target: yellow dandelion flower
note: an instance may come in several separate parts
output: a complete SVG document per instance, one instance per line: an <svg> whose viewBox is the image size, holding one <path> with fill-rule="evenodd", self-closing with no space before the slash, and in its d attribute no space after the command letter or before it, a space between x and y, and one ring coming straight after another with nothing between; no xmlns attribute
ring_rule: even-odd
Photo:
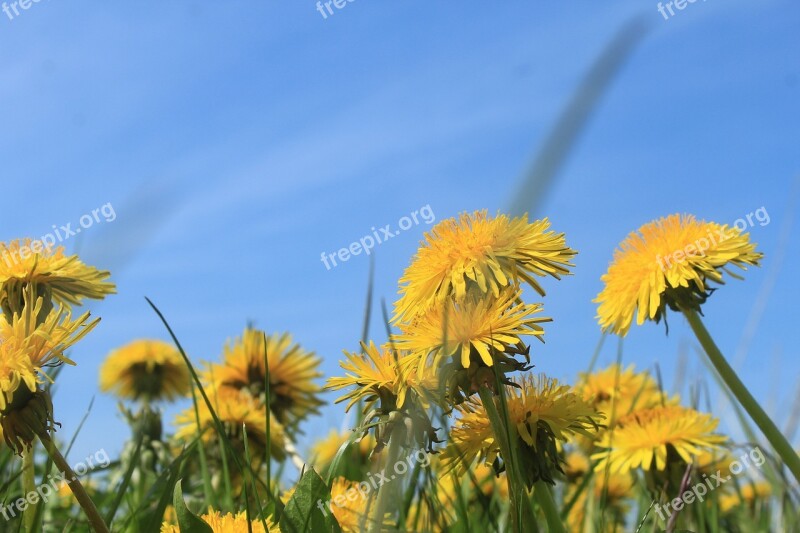
<svg viewBox="0 0 800 533"><path fill-rule="evenodd" d="M45 289L57 303L67 306L79 306L81 298L100 299L115 292L115 284L105 281L111 274L85 264L75 255L65 255L63 247L44 247L41 241L25 239L0 244L0 302L7 313L20 310L19 305L22 301L22 293L28 284L34 284L39 290Z"/></svg>
<svg viewBox="0 0 800 533"><path fill-rule="evenodd" d="M548 318L531 316L542 310L542 304L524 304L519 301L520 290L503 290L498 298L484 297L467 297L460 303L453 301L431 307L410 322L398 324L401 334L396 337L397 346L421 357L419 371L425 369L428 356L433 356L431 367L437 369L440 359L452 356L457 358L463 368L469 368L476 357L486 366L493 366L496 354L506 352L521 344L523 334L541 338L545 333L540 323L552 321Z"/></svg>
<svg viewBox="0 0 800 533"><path fill-rule="evenodd" d="M112 391L120 397L135 400L143 399L147 401L164 399L170 401L176 397L185 396L190 392L191 380L189 370L178 350L171 344L163 341L142 339L134 341L111 352L107 357L100 370L100 387L104 392Z"/></svg>
<svg viewBox="0 0 800 533"><path fill-rule="evenodd" d="M412 356L395 353L388 345L379 349L371 340L369 345L361 343L363 354L344 351L347 361L340 362L340 366L347 372L346 377L332 377L327 380L326 389L337 390L353 387L351 391L336 400L336 404L348 400L346 411L363 398L366 403L365 412L380 399L386 409L403 407L409 387L408 375Z"/></svg>
<svg viewBox="0 0 800 533"><path fill-rule="evenodd" d="M597 410L605 414L610 427L616 420L636 410L677 403L678 399L670 397L661 391L656 381L646 372L635 372L633 364L623 370L619 364L613 364L607 368L590 374L582 373L576 386L576 391L587 401L591 402Z"/></svg>
<svg viewBox="0 0 800 533"><path fill-rule="evenodd" d="M735 227L697 220L693 216L676 214L643 225L637 232L631 233L615 252L614 259L607 272L601 279L606 284L594 302L599 303L598 319L602 329L624 336L629 329L635 315L637 324L641 325L647 319L658 321L664 313L668 304L672 310L680 306L697 310L709 294L708 282L724 283L722 274L727 265L732 264L744 270L749 265L758 266L762 254L755 251L755 244L750 242L749 236Z"/></svg>
<svg viewBox="0 0 800 533"><path fill-rule="evenodd" d="M332 429L327 436L321 439L314 444L311 449L311 463L315 465L319 471L326 469L332 462L342 445L349 441L352 432L342 432ZM358 456L360 464L365 464L367 458L370 452L375 446L375 440L369 435L365 435L353 443L348 451L354 452Z"/></svg>
<svg viewBox="0 0 800 533"><path fill-rule="evenodd" d="M733 492L721 495L719 501L720 508L723 513L727 513L744 505L751 507L758 501L770 498L773 494L772 486L768 482L762 481L758 481L745 484L739 487L735 488Z"/></svg>
<svg viewBox="0 0 800 533"><path fill-rule="evenodd" d="M320 359L311 352L306 351L292 341L291 334L266 335L263 331L248 327L241 337L229 342L224 349L224 360L222 364L211 364L202 374L203 382L217 386L248 390L254 396L264 399L267 369L269 373L270 398L269 405L277 420L289 430L294 430L300 422L312 414L318 414L318 407L324 403L318 398L322 388L313 381L323 375L319 370Z"/></svg>
<svg viewBox="0 0 800 533"><path fill-rule="evenodd" d="M633 470L640 467L647 471L654 470L662 471L666 468L668 451L673 450L684 462L689 463L704 451L720 449L727 440L725 436L714 433L719 421L708 414L701 413L689 408L675 405L670 405L637 411L620 419L614 431L607 431L596 444L604 450L593 455L592 458L600 460L596 467L597 473L609 468L612 473Z"/></svg>
<svg viewBox="0 0 800 533"><path fill-rule="evenodd" d="M585 454L578 452L570 452L565 456L564 473L570 481L581 477L591 470L591 465L589 459Z"/></svg>
<svg viewBox="0 0 800 533"><path fill-rule="evenodd" d="M359 533L363 531L362 524L368 527L373 519L369 506L370 500L369 496L359 488L360 483L348 480L343 477L337 477L331 485L331 500L325 503L333 515L344 533ZM383 524L390 527L391 522L388 513ZM323 508L321 512L328 512ZM374 500L372 504L374 509Z"/></svg>
<svg viewBox="0 0 800 533"><path fill-rule="evenodd" d="M515 380L518 387L507 387L507 403L510 422L515 425L519 436L524 444L531 468L526 468L529 486L539 479L553 482L553 470L560 470L556 441L566 442L574 433L590 436L602 417L593 407L573 392L569 386L560 384L554 379L529 374ZM500 453L500 447L480 398L473 397L457 407L461 416L451 430L450 443L444 453L442 461L463 473L476 457L487 465L492 464Z"/></svg>
<svg viewBox="0 0 800 533"><path fill-rule="evenodd" d="M566 521L570 531L584 531L584 524L589 511L593 511L602 504L605 515L605 526L602 531L613 532L624 530L623 526L630 507L628 503L635 484L634 478L629 471L619 473L595 473L590 483L590 487L579 494L568 515ZM566 500L571 501L581 484L577 483L570 486L566 494Z"/></svg>
<svg viewBox="0 0 800 533"><path fill-rule="evenodd" d="M570 260L577 252L567 247L564 235L549 231L550 223L546 218L529 223L526 216L514 218L502 215L492 218L483 210L442 221L425 234L425 241L401 279L400 298L396 303L394 321L405 321L452 296L460 302L470 290L499 297L502 288L526 282L543 296L544 291L535 278L549 275L558 278L569 273Z"/></svg>
<svg viewBox="0 0 800 533"><path fill-rule="evenodd" d="M267 517L263 523L260 519L252 520L249 524L245 511L235 514L229 513L223 514L210 508L208 512L199 517L209 525L213 533L244 533L251 531L254 533L276 533L280 532L280 528ZM180 533L179 527L168 522L164 522L161 527L161 533ZM264 522L266 523L267 529L264 528Z"/></svg>
<svg viewBox="0 0 800 533"><path fill-rule="evenodd" d="M73 321L69 310L64 308L48 313L43 323L38 324L44 302L40 296L33 305L25 305L21 314L15 314L10 321L4 316L0 316L0 411L6 411L13 399L16 392L23 386L30 392L36 391L38 383L43 383L46 376L41 370L45 367L64 363L75 365L64 353L97 325L99 318L90 321L88 311ZM28 290L26 301L33 298Z"/></svg>
<svg viewBox="0 0 800 533"><path fill-rule="evenodd" d="M246 426L251 458L262 458L267 448L267 417L266 408L258 402L246 391L239 391L229 388L206 391L215 411L233 445L244 455L244 444L242 426ZM174 422L178 428L175 434L176 439L189 442L202 432L202 440L207 443L218 443L213 416L207 405L202 399L198 398L197 416L193 405L178 414ZM270 422L270 453L276 460L283 460L286 452L286 442L283 426L272 416Z"/></svg>

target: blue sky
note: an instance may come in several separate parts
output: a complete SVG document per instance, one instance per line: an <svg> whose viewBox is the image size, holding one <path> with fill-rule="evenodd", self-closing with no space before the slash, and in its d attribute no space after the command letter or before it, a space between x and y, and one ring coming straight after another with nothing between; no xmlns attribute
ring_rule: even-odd
<svg viewBox="0 0 800 533"><path fill-rule="evenodd" d="M728 224L764 206L771 223L750 230L766 257L763 265L714 294L706 307L707 324L729 359L744 357L739 369L747 384L781 422L789 415L800 372L795 307L800 282L792 275L799 260L796 223L800 89L799 4L788 1L698 1L664 21L653 2L579 3L558 7L511 1L500 4L356 1L324 20L310 0L283 5L251 2L100 5L77 1L42 0L11 20L0 12L0 152L3 182L2 239L41 234L111 202L117 219L96 224L67 243L91 263L111 270L120 293L90 307L103 321L73 354L79 366L65 369L58 383L55 412L65 439L74 432L93 395L97 400L72 454L76 460L101 448L116 453L129 433L112 398L97 392L97 368L109 350L138 337L166 338L166 332L143 298L148 295L163 311L193 359L216 359L226 339L239 334L248 320L269 331L286 331L322 357L325 375L335 375L342 349L355 349L360 336L369 263L363 254L328 272L320 258L428 204L439 221L465 210L506 208L524 170L592 62L623 23L637 13L651 19L651 31L615 79L540 209L579 252L574 277L546 282L547 344L533 347L537 370L571 381L585 367L600 336L592 302L614 249L627 233L653 218L680 211ZM624 361L649 369L657 362L669 388L681 353L686 355L690 379L704 379L692 337L680 317L672 316L670 334L653 324L633 329L624 342ZM378 301L394 301L397 281L428 225L422 222L377 248L373 339L383 341ZM306 426L308 438L348 424L338 406ZM614 361L618 342L609 338L600 356L601 365ZM716 394L710 395L714 410L730 418Z"/></svg>

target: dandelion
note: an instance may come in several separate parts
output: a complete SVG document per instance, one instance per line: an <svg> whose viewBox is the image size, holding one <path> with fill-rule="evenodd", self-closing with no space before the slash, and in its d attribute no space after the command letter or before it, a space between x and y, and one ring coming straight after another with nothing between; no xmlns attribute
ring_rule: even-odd
<svg viewBox="0 0 800 533"><path fill-rule="evenodd" d="M342 432L332 429L328 435L315 443L311 448L311 462L320 471L324 471L330 466L339 450L344 445L350 440L351 436L350 432ZM359 465L366 464L369 453L374 447L375 443L373 438L369 435L365 435L349 446L348 452L345 456L347 464L354 462Z"/></svg>
<svg viewBox="0 0 800 533"><path fill-rule="evenodd" d="M339 477L333 480L331 488L331 499L329 503L329 508L340 527L343 533L360 533L364 531L362 525L370 523L371 518L367 517L370 500L359 488L359 483ZM383 526L388 528L393 525L390 520L388 515L384 515Z"/></svg>
<svg viewBox="0 0 800 533"><path fill-rule="evenodd" d="M191 382L189 371L181 355L174 346L163 341L142 339L134 341L111 352L100 369L100 387L104 392L112 391L121 398L150 401L165 400L170 401L177 397L185 396L190 392Z"/></svg>
<svg viewBox="0 0 800 533"><path fill-rule="evenodd" d="M395 305L394 322L407 321L452 297L458 302L462 302L468 292L476 291L479 295L490 294L498 298L503 288L527 283L543 296L544 291L535 278L549 275L556 278L568 274L575 251L567 247L564 235L549 231L550 223L546 218L529 223L526 217L512 218L502 215L492 218L483 210L442 221L425 234L425 241L401 279L400 298Z"/></svg>
<svg viewBox="0 0 800 533"><path fill-rule="evenodd" d="M709 414L705 414L682 406L671 405L641 410L620 419L615 429L604 434L596 445L604 450L593 455L592 458L599 461L596 467L598 473L608 468L611 473L623 472L640 468L647 470L666 470L669 452L673 452L687 464L704 452L718 450L727 441L727 437L715 433L719 421Z"/></svg>
<svg viewBox="0 0 800 533"><path fill-rule="evenodd" d="M693 216L676 214L643 225L637 232L631 233L614 254L614 259L607 272L601 278L605 285L595 301L599 303L598 318L602 329L621 335L627 334L635 315L638 326L648 319L658 321L663 317L667 306L674 310L691 309L698 310L710 294L709 282L724 284L723 271L733 275L726 267L732 264L744 270L748 266L758 266L763 255L755 251L755 244L751 243L748 235L734 227L696 220ZM681 260L672 260L676 251L686 256Z"/></svg>
<svg viewBox="0 0 800 533"><path fill-rule="evenodd" d="M279 527L273 523L270 518L266 518L263 522L259 519L248 521L246 513L242 512L235 514L229 513L223 514L210 508L208 512L200 516L201 520L207 524L213 533L241 533L251 531L254 533L280 533ZM179 527L168 522L164 522L161 527L161 533L181 533ZM267 529L264 528L264 523L266 523Z"/></svg>
<svg viewBox="0 0 800 533"><path fill-rule="evenodd" d="M422 445L435 441L435 432L425 410L434 382L424 379L420 380L414 379L414 357L406 353L398 353L387 344L379 349L372 341L369 345L361 342L363 354L353 353L345 351L346 360L339 364L347 373L342 377L330 377L325 388L333 390L352 388L335 402L349 401L344 410L349 411L359 400L364 402L363 410L367 423L377 419L382 422L375 424L376 453L380 451L388 442L391 435L398 422L409 418L414 421L415 440Z"/></svg>
<svg viewBox="0 0 800 533"><path fill-rule="evenodd" d="M666 317L666 308L683 313L713 366L741 405L754 421L797 480L800 480L800 458L784 435L754 398L722 354L700 318L701 307L713 290L708 283L724 283L722 271L736 277L727 267L733 265L745 270L749 266L758 266L763 256L755 248L748 235L735 227L697 220L689 215L673 215L646 224L628 237L614 254L614 260L602 279L605 285L596 299L600 326L605 330L624 336L629 329L635 314L637 324L642 325L646 319L657 321Z"/></svg>
<svg viewBox="0 0 800 533"><path fill-rule="evenodd" d="M580 493L572 506L566 520L569 531L583 531L587 516L591 516L597 509L605 515L605 527L598 530L612 533L620 530L619 525L624 524L626 515L629 513L630 507L628 503L635 484L634 479L630 472L623 472L605 475L601 473L594 475L588 488ZM571 500L579 489L580 481L569 487L566 494L566 500Z"/></svg>
<svg viewBox="0 0 800 533"><path fill-rule="evenodd" d="M754 481L735 488L733 492L726 493L720 496L719 503L720 509L723 513L727 513L745 506L752 508L758 502L768 498L773 495L773 491L772 487L768 482L762 481Z"/></svg>
<svg viewBox="0 0 800 533"><path fill-rule="evenodd" d="M591 405L583 400L566 385L559 384L557 380L542 376L527 375L514 381L518 387L507 387L507 402L509 423L514 425L522 442L526 481L529 488L540 479L553 485L555 471L561 471L556 441L566 442L572 435L579 434L590 437L602 417ZM477 398L471 398L457 408L461 416L451 431L451 443L445 451L443 460L462 474L475 458L490 466L498 459L509 460L500 456L501 447L482 401Z"/></svg>
<svg viewBox="0 0 800 533"><path fill-rule="evenodd" d="M22 309L24 288L32 284L35 288L35 294L44 298L43 312L49 312L51 299L64 306L78 306L83 298L100 299L115 292L114 284L105 280L109 277L110 273L85 264L76 255L66 256L63 247L45 247L40 240L23 239L0 244L0 304L8 317Z"/></svg>
<svg viewBox="0 0 800 533"><path fill-rule="evenodd" d="M396 354L388 345L379 349L372 341L368 345L361 342L363 354L344 351L346 360L339 365L348 373L343 377L330 377L325 387L332 390L341 390L351 386L352 390L336 400L336 404L348 400L345 411L349 411L355 403L364 399L367 410L379 400L383 410L391 410L403 407L409 389L408 370L411 364L408 354Z"/></svg>
<svg viewBox="0 0 800 533"><path fill-rule="evenodd" d="M50 421L40 428L30 428L21 415L31 399L45 394L38 386L50 378L42 371L46 367L66 363L72 365L76 364L66 356L65 352L96 326L100 319L90 321L88 311L73 321L70 311L63 308L48 314L42 323L36 323L44 303L42 297L35 298L35 303L25 305L21 314L14 314L11 320L4 316L0 316L0 409L6 442L17 451L31 446L35 434L52 423L52 407L48 398L43 400L36 410L42 422ZM30 287L24 301L29 302L34 298Z"/></svg>
<svg viewBox="0 0 800 533"><path fill-rule="evenodd" d="M313 381L322 375L319 370L320 359L293 342L289 334L277 334L268 336L262 331L248 327L243 334L226 345L222 364L211 364L202 376L205 383L217 386L249 391L252 396L267 402L272 413L287 430L293 433L300 422L312 414L318 414L318 407L324 403L318 398L322 388ZM269 400L266 399L267 373L269 377Z"/></svg>
<svg viewBox="0 0 800 533"><path fill-rule="evenodd" d="M286 453L285 433L281 423L270 417L270 437L268 442L267 435L267 417L266 408L260 404L247 392L221 387L208 393L216 414L222 424L226 434L237 452L244 456L244 437L242 426L246 426L250 455L258 464L267 451L277 460L284 460ZM193 406L178 414L174 422L178 428L175 434L176 439L188 442L201 434L204 443L216 442L218 438L212 413L205 402L198 401L197 414Z"/></svg>
<svg viewBox="0 0 800 533"><path fill-rule="evenodd" d="M525 304L519 302L520 290L505 290L498 298L467 298L460 304L454 301L432 307L409 323L397 324L401 331L396 340L398 348L405 349L421 358L421 368L425 368L425 362L430 355L433 359L431 365L435 369L442 358L454 357L464 369L475 363L491 367L497 357L505 352L516 353L524 335L540 338L545 334L539 323L552 321L548 318L531 316L543 310L541 304Z"/></svg>
<svg viewBox="0 0 800 533"><path fill-rule="evenodd" d="M636 410L677 403L677 398L669 398L667 394L663 393L654 379L646 372L636 372L632 364L623 370L621 365L613 364L607 368L590 374L581 374L575 391L582 395L583 399L592 403L598 411L606 414L609 428L620 418Z"/></svg>

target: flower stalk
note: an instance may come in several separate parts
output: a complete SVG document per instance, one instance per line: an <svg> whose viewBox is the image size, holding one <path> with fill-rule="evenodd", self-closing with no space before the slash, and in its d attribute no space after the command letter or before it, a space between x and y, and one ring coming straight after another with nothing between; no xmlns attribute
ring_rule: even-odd
<svg viewBox="0 0 800 533"><path fill-rule="evenodd" d="M760 429L769 442L797 480L800 481L800 459L786 438L751 394L722 354L696 311L692 309L683 309L684 314L708 358L737 400Z"/></svg>
<svg viewBox="0 0 800 533"><path fill-rule="evenodd" d="M65 474L69 487L83 510L93 530L98 533L109 533L109 530L99 512L75 473L50 437L46 429L41 428L36 431L38 436L57 468Z"/></svg>

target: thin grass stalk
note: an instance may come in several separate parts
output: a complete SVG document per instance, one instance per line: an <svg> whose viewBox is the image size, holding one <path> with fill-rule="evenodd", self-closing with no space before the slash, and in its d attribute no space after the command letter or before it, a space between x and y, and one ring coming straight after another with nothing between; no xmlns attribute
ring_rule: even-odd
<svg viewBox="0 0 800 533"><path fill-rule="evenodd" d="M562 522L551 491L549 486L544 481L538 480L534 487L534 495L537 502L544 513L550 533L567 533Z"/></svg>

